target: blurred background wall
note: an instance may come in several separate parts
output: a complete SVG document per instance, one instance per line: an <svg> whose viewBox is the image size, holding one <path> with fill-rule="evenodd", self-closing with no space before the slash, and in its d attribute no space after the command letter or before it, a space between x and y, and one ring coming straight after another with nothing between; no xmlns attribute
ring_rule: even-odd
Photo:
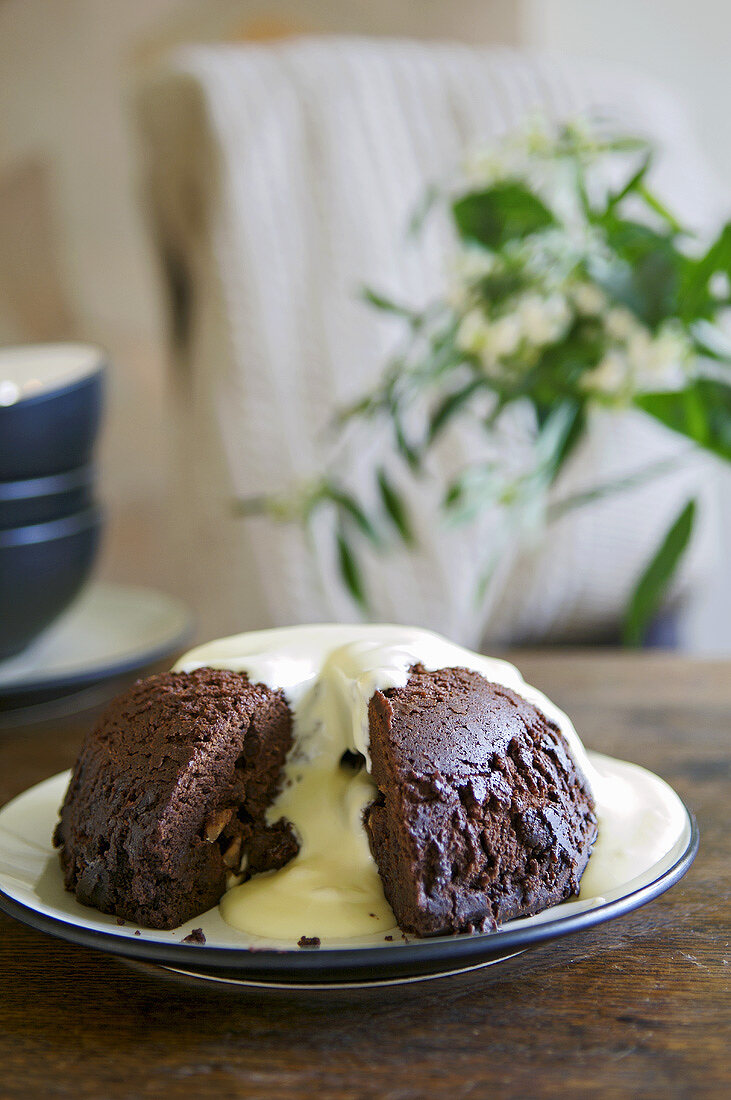
<svg viewBox="0 0 731 1100"><path fill-rule="evenodd" d="M169 391L165 336L165 312L138 187L139 165L128 101L137 76L170 46L189 41L237 41L304 32L390 34L453 39L601 57L645 71L670 84L687 103L706 154L723 181L731 171L731 121L727 109L731 88L726 46L731 36L731 8L722 0L653 0L588 3L584 0L287 0L207 0L206 5L173 0L127 0L122 4L93 0L2 0L0 16L0 343L70 337L98 341L108 348L115 366L103 452L103 483L111 520L102 570L117 578L166 585L163 502L170 460L165 414ZM724 565L685 625L685 645L697 651L731 651L731 585ZM731 551L731 477L724 485L724 560Z"/></svg>

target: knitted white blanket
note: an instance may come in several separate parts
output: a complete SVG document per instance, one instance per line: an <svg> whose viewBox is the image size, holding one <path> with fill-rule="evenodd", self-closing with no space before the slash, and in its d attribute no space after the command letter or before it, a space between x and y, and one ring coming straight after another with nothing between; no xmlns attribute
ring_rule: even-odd
<svg viewBox="0 0 731 1100"><path fill-rule="evenodd" d="M658 179L677 208L692 215L717 200L703 186L695 148L674 103L647 81L585 64L555 63L506 51L401 41L329 38L293 40L268 46L196 47L176 54L140 95L140 119L150 158L150 187L164 263L177 293L177 369L185 399L180 419L180 535L203 630L210 632L357 617L336 579L330 539L316 532L313 556L298 529L232 518L230 498L276 490L316 470L329 451L324 429L333 410L371 385L398 337L398 326L379 318L357 298L364 282L418 305L440 291L449 249L448 229L435 219L419 247L404 243L404 227L427 182L448 177L466 148L501 134L534 110L565 118L586 110L612 115L621 127L653 136L666 150ZM466 645L595 637L615 627L629 589L668 523L703 477L697 459L662 482L602 501L553 525L543 540L503 563L480 607L473 595L495 539L490 518L476 527L448 532L435 520L436 486L429 484L410 491L419 530L420 552L366 559L375 618L428 626ZM631 415L599 422L557 490L561 495L640 468L680 446L665 430ZM475 458L477 439L451 434L433 464L434 471ZM697 538L685 572L685 587L708 555L709 535ZM360 452L377 452L385 443L378 435L358 443Z"/></svg>

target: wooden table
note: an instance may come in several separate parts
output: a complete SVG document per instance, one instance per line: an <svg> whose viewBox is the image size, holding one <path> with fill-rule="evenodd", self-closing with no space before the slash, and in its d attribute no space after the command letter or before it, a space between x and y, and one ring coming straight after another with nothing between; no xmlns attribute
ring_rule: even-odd
<svg viewBox="0 0 731 1100"><path fill-rule="evenodd" d="M665 896L628 917L472 975L359 994L234 994L180 986L96 953L56 941L0 916L0 1096L9 1098L52 1097L136 1098L141 1097L367 1098L414 1100L432 1097L731 1097L729 1062L729 715L731 711L731 664L696 662L674 656L555 652L519 656L525 674L571 713L588 746L647 765L667 778L698 816L702 849L688 877ZM88 713L0 732L0 802L72 763L83 730L93 716Z"/></svg>

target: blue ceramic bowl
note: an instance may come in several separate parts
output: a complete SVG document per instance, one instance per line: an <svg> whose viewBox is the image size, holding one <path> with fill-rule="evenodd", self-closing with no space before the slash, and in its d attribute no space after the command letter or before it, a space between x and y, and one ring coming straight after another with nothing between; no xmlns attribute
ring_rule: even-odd
<svg viewBox="0 0 731 1100"><path fill-rule="evenodd" d="M93 489L94 471L91 465L60 474L39 478L0 482L0 530L48 522L66 517L87 509L93 505Z"/></svg>
<svg viewBox="0 0 731 1100"><path fill-rule="evenodd" d="M0 482L41 477L86 466L90 460L101 417L105 356L101 349L89 345L61 343L0 348Z"/></svg>
<svg viewBox="0 0 731 1100"><path fill-rule="evenodd" d="M0 659L7 658L21 651L48 626L70 603L82 587L89 574L97 551L102 521L100 509L93 507L69 516L46 523L0 530Z"/></svg>

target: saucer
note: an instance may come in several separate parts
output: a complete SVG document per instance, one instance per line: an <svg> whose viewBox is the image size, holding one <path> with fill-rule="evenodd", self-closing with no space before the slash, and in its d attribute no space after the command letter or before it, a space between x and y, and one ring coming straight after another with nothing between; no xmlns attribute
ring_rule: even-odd
<svg viewBox="0 0 731 1100"><path fill-rule="evenodd" d="M144 667L169 655L184 645L192 630L192 615L181 601L157 590L102 582L91 582L62 616L23 652L0 663L0 711L42 702Z"/></svg>

